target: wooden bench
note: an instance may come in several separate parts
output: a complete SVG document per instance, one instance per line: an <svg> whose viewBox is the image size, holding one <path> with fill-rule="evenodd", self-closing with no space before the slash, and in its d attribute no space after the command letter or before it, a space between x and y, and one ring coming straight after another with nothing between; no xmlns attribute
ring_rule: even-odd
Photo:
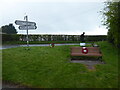
<svg viewBox="0 0 120 90"><path fill-rule="evenodd" d="M99 47L85 47L88 49L88 53L86 54L83 53L82 50L83 47L71 47L71 56L93 56L102 57L102 53L100 51Z"/></svg>

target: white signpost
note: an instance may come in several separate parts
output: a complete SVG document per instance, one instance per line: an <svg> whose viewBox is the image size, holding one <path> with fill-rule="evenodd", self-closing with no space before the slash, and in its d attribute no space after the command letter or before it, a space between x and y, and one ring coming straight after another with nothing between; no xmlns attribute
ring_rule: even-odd
<svg viewBox="0 0 120 90"><path fill-rule="evenodd" d="M16 25L20 25L19 28L21 30L27 30L27 45L29 48L29 42L28 33L28 29L36 29L37 27L35 22L29 22L28 20L28 16L25 16L26 21L16 20L15 23Z"/></svg>

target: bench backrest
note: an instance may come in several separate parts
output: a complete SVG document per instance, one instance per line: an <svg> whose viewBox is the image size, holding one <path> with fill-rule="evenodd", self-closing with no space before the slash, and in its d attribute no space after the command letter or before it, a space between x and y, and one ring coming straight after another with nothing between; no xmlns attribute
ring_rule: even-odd
<svg viewBox="0 0 120 90"><path fill-rule="evenodd" d="M88 53L100 53L100 51L98 47L85 47L88 49ZM74 53L82 53L82 47L71 47L71 52Z"/></svg>

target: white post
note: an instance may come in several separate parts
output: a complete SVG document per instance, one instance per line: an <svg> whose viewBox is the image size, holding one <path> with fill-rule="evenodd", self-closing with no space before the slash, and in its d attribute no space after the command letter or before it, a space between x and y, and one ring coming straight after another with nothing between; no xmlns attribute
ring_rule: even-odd
<svg viewBox="0 0 120 90"><path fill-rule="evenodd" d="M24 16L26 17L27 27L27 47L29 47L29 43L28 32L28 16Z"/></svg>

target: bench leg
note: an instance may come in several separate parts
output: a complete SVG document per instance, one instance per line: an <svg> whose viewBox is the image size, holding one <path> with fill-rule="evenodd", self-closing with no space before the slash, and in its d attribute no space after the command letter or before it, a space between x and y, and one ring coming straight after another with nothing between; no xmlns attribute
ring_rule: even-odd
<svg viewBox="0 0 120 90"><path fill-rule="evenodd" d="M99 59L102 63L102 57L98 57L98 61Z"/></svg>

